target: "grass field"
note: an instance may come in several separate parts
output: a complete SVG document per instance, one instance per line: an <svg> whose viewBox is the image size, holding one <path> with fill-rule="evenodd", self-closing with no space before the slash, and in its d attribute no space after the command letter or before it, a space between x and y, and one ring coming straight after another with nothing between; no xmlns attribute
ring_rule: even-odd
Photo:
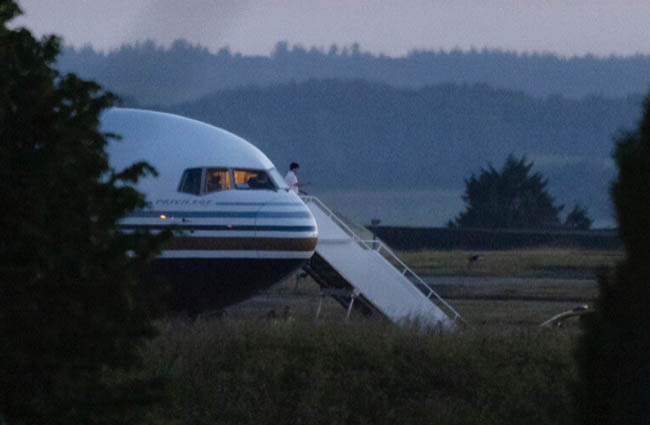
<svg viewBox="0 0 650 425"><path fill-rule="evenodd" d="M397 253L401 259L418 273L425 275L461 275L526 277L549 276L592 276L603 267L611 267L624 256L621 251L610 251L552 248L532 248L520 250L497 251L406 251ZM471 261L472 256L478 256L477 260Z"/></svg>
<svg viewBox="0 0 650 425"><path fill-rule="evenodd" d="M621 253L541 249L534 250L479 253L481 259L467 268L468 252L430 252L404 253L403 258L420 273L435 277L456 279L460 283L436 287L471 325L451 334L414 327L401 328L385 321L354 315L347 321L344 308L330 298L323 298L322 313L318 321L314 318L320 299L318 286L310 279L290 277L259 296L216 315L205 315L194 321L170 319L160 323L161 335L147 346L144 353L148 373L167 379L164 401L150 415L151 423L168 424L449 424L573 424L573 391L579 379L573 354L580 331L577 320L561 328L541 328L539 324L553 315L583 303L592 303L598 293L593 279L597 270L615 264Z"/></svg>
<svg viewBox="0 0 650 425"><path fill-rule="evenodd" d="M166 424L451 424L501 424L571 424L573 412L571 391L576 381L576 369L572 355L575 333L564 330L539 329L507 333L466 331L452 334L399 328L386 323L373 322L324 320L316 324L302 320L210 318L191 322L179 320L161 324L161 335L144 350L149 373L167 378L164 402L151 413L151 423Z"/></svg>

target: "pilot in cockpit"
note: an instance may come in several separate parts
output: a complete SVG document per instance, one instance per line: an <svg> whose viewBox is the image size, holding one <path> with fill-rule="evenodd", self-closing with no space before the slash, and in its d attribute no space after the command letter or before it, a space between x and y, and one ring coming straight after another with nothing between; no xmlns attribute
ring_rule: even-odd
<svg viewBox="0 0 650 425"><path fill-rule="evenodd" d="M266 174L262 172L250 178L247 182L249 189L273 189L273 186Z"/></svg>
<svg viewBox="0 0 650 425"><path fill-rule="evenodd" d="M221 178L219 174L218 173L214 173L209 175L206 183L206 191L209 192L217 191L222 189L221 182Z"/></svg>

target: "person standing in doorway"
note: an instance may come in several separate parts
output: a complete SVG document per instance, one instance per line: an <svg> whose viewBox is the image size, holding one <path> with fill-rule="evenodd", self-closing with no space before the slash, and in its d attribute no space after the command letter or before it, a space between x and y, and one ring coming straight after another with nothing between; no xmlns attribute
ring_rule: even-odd
<svg viewBox="0 0 650 425"><path fill-rule="evenodd" d="M299 164L293 161L290 165L290 169L285 177L285 181L291 190L297 194L301 191L299 190L301 184L298 183L297 172L299 168Z"/></svg>

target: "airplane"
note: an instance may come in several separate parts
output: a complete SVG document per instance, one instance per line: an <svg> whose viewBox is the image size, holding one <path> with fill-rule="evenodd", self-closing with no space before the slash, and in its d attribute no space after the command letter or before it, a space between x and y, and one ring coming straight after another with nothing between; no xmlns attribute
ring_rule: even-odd
<svg viewBox="0 0 650 425"><path fill-rule="evenodd" d="M152 264L153 273L170 286L169 305L172 311L184 311L193 315L212 310L218 310L246 299L296 270L313 255L317 243L318 231L313 215L297 194L290 190L281 175L263 152L245 140L225 130L194 120L167 113L125 108L109 108L100 117L100 131L118 134L122 140L110 140L107 149L110 166L118 171L138 161L146 161L157 170L159 176L143 176L134 187L146 195L147 207L133 212L118 222L118 228L125 233L143 230L156 232L173 227L177 231Z"/></svg>

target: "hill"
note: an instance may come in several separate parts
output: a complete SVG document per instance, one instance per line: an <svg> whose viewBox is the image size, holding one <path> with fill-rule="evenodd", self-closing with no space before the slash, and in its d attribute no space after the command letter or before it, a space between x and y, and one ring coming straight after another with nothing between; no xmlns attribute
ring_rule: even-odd
<svg viewBox="0 0 650 425"><path fill-rule="evenodd" d="M232 52L225 47L212 54L206 47L194 46L183 40L177 40L167 49L157 46L152 41L125 46L105 54L87 47L81 49L65 48L58 61L58 67L64 72L74 72L85 78L96 80L109 89L123 95L133 96L138 103L143 105L160 104L168 105L195 99L215 91L250 85L266 85L328 78L351 79L357 78L402 87L416 88L441 83L469 84L482 83L498 88L517 90L539 98L556 94L574 98L595 95L606 97L623 97L636 93L644 93L650 86L650 56L614 57L603 58L591 56L564 58L549 54L520 54L495 50L469 51L414 51L404 57L395 58L363 52L358 45L341 48L332 45L327 51L314 48L307 49L281 42L277 44L271 56L247 56Z"/></svg>
<svg viewBox="0 0 650 425"><path fill-rule="evenodd" d="M410 89L356 80L311 80L306 82L281 84L270 87L250 87L219 91L192 102L157 108L208 122L243 136L265 151L283 173L290 160L301 162L301 179L314 181L313 192L326 198L345 214L367 221L370 214L382 218L385 223L431 225L441 225L458 212L465 179L489 163L500 165L510 153L525 155L536 163L535 169L549 178L549 192L569 208L576 202L586 205L597 223L603 224L612 218L609 206L608 184L615 172L609 155L613 147L612 136L622 128L630 128L640 116L642 98L638 96L615 99L589 97L577 100L554 95L541 100L517 91L490 88L485 85L459 85L447 84ZM366 211L362 219L356 206Z"/></svg>

